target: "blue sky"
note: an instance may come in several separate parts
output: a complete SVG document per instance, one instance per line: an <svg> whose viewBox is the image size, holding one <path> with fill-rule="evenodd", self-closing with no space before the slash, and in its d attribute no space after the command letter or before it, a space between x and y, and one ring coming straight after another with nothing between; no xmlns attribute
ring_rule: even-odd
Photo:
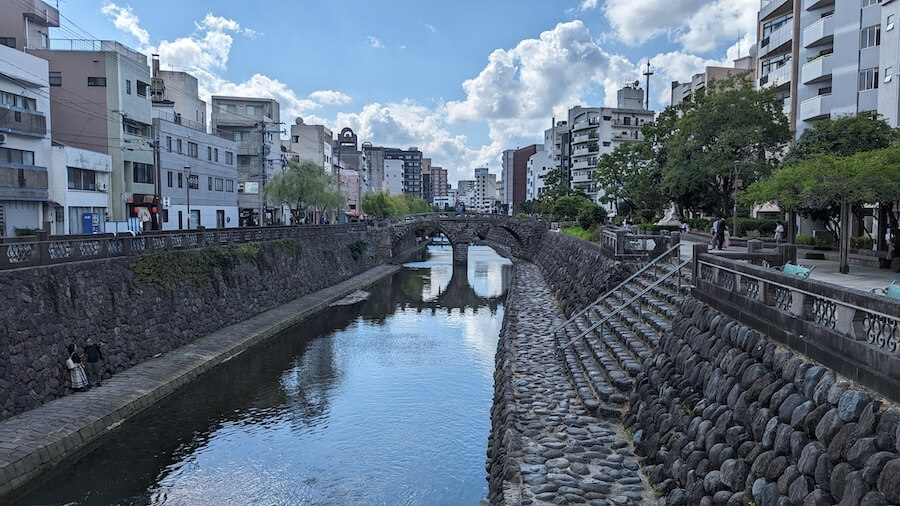
<svg viewBox="0 0 900 506"><path fill-rule="evenodd" d="M651 104L658 110L667 105L670 80L684 80L707 65L728 62L736 56L739 36L744 36L740 51L745 55L752 41L758 0L494 0L445 2L358 0L327 2L274 0L260 4L229 0L214 2L158 0L151 1L61 0L62 26L51 37L114 39L146 53L160 52L163 67L192 72L200 81L202 94L272 96L281 102L282 121L289 124L298 115L310 123L323 123L336 130L348 125L374 144L402 147L417 146L450 171L451 182L472 177L474 167L486 165L499 173L501 150L540 141L553 116L562 117L571 105L605 105L618 87L640 77L638 68L650 58L656 73L651 83Z"/></svg>

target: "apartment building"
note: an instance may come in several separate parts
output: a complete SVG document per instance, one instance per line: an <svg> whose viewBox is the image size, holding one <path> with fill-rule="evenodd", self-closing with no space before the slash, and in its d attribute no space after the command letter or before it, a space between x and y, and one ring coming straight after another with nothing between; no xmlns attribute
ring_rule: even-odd
<svg viewBox="0 0 900 506"><path fill-rule="evenodd" d="M59 28L60 24L60 15L58 9L41 0L16 0L3 2L0 6L0 44L18 50L23 50L27 47L41 49L46 49L50 47L49 27Z"/></svg>
<svg viewBox="0 0 900 506"><path fill-rule="evenodd" d="M435 199L442 197L446 197L449 189L448 180L448 175L447 170L441 167L432 165L431 169L432 181L432 192Z"/></svg>
<svg viewBox="0 0 900 506"><path fill-rule="evenodd" d="M112 170L112 161L110 155L94 151L81 149L54 143L50 155L50 201L58 205L54 223L52 223L50 232L54 234L85 234L103 232L109 205L108 187Z"/></svg>
<svg viewBox="0 0 900 506"><path fill-rule="evenodd" d="M507 149L502 152L501 159L501 176L504 181L512 181L513 160L516 149ZM508 184L505 184L500 198L501 202L501 208L503 213L509 215L513 214L511 203L512 201L512 185Z"/></svg>
<svg viewBox="0 0 900 506"><path fill-rule="evenodd" d="M265 223L275 223L277 210L265 204L263 193L266 182L275 174L281 171L281 153L279 135L281 130L280 117L280 105L276 100L268 98L221 96L211 96L211 129L213 133L237 143L237 154L239 225L255 226Z"/></svg>
<svg viewBox="0 0 900 506"><path fill-rule="evenodd" d="M332 153L333 145L333 138L332 131L323 125L306 124L302 117L297 117L290 127L290 135L289 139L281 141L283 155L286 159L295 161L308 160L320 165L329 174L333 173Z"/></svg>
<svg viewBox="0 0 900 506"><path fill-rule="evenodd" d="M622 144L643 140L641 129L645 124L654 122L655 112L644 107L644 90L636 86L625 86L617 92L617 107L586 108L578 106L569 109L567 125L570 129L571 148L570 152L571 162L569 166L571 187L584 192L597 203L602 195L593 179L594 170L601 155L610 153Z"/></svg>
<svg viewBox="0 0 900 506"><path fill-rule="evenodd" d="M403 187L404 161L399 159L389 159L383 161L384 173L383 177L382 190L387 192L391 195L401 195L403 192Z"/></svg>
<svg viewBox="0 0 900 506"><path fill-rule="evenodd" d="M384 148L384 160L400 160L404 161L403 193L419 198L423 198L422 187L422 178L421 174L422 166L422 152L416 147L411 147L406 150L395 148Z"/></svg>
<svg viewBox="0 0 900 506"><path fill-rule="evenodd" d="M540 198L546 189L545 179L548 173L556 168L554 157L548 150L539 150L528 158L526 176L526 188L525 201L532 201Z"/></svg>
<svg viewBox="0 0 900 506"><path fill-rule="evenodd" d="M492 213L499 209L499 201L497 197L497 182L496 175L489 172L488 168L475 168L474 193L474 197L471 210L480 213Z"/></svg>
<svg viewBox="0 0 900 506"><path fill-rule="evenodd" d="M504 179L506 188L505 193L511 197L509 204L510 214L515 215L521 212L521 205L527 198L527 173L528 161L534 154L543 149L543 145L533 144L514 151L512 169L508 174L509 178L504 175Z"/></svg>
<svg viewBox="0 0 900 506"><path fill-rule="evenodd" d="M422 197L427 203L432 204L434 195L433 190L432 167L432 160L429 158L422 158L421 178L422 184Z"/></svg>
<svg viewBox="0 0 900 506"><path fill-rule="evenodd" d="M41 229L45 222L55 222L57 218L56 208L49 203L49 192L51 175L49 170L51 141L49 135L51 108L48 79L48 63L44 60L0 44L0 237L10 237L31 229ZM64 171L60 178L65 181Z"/></svg>
<svg viewBox="0 0 900 506"><path fill-rule="evenodd" d="M362 145L363 154L366 160L368 169L367 176L367 191L379 191L383 188L385 179L386 178L384 148L382 147L373 146L371 142L364 142Z"/></svg>
<svg viewBox="0 0 900 506"><path fill-rule="evenodd" d="M756 48L753 47L750 55L734 60L734 67L706 66L704 71L693 75L691 81L685 82L672 81L671 88L670 106L674 106L693 97L696 93L705 88L714 81L727 79L736 76L745 77L748 81L754 79L756 67Z"/></svg>
<svg viewBox="0 0 900 506"><path fill-rule="evenodd" d="M456 190L456 200L457 204L467 210L471 210L474 209L476 200L475 197L476 182L473 180L458 180L458 187Z"/></svg>
<svg viewBox="0 0 900 506"><path fill-rule="evenodd" d="M571 175L569 170L571 137L569 127L567 121L557 121L553 118L552 123L552 127L544 131L544 148L550 155L554 164L554 168L560 170L565 176L567 182L571 181Z"/></svg>

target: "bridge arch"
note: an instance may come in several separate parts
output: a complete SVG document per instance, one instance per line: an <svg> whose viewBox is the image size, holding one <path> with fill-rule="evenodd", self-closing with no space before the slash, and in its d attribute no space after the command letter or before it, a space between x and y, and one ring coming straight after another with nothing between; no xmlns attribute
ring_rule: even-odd
<svg viewBox="0 0 900 506"><path fill-rule="evenodd" d="M468 255L468 246L475 244L485 244L489 245L498 243L509 248L513 256L526 257L534 230L521 230L513 218L488 216L486 217L469 216L459 217L423 217L396 225L391 247L393 258L401 258L408 252L418 247L421 242L418 238L430 236L434 231L443 234L449 241L453 250L454 265L466 265Z"/></svg>

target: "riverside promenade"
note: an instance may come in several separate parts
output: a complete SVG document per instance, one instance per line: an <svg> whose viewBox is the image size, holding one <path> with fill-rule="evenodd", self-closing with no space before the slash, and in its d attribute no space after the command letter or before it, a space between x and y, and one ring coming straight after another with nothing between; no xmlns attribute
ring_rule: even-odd
<svg viewBox="0 0 900 506"><path fill-rule="evenodd" d="M370 286L399 270L399 266L383 265L330 287L307 295L281 306L215 332L180 348L125 370L87 392L71 394L0 422L0 503L25 484L60 465L89 451L107 433L212 368L234 358L255 345L272 337L324 309L330 304L357 290Z"/></svg>

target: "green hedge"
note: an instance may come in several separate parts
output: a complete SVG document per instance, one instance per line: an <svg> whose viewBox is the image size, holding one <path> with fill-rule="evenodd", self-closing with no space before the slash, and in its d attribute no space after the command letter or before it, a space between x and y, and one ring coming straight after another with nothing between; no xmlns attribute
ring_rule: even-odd
<svg viewBox="0 0 900 506"><path fill-rule="evenodd" d="M855 249L864 250L872 250L873 245L873 241L871 237L865 236L858 237L851 237L851 248Z"/></svg>
<svg viewBox="0 0 900 506"><path fill-rule="evenodd" d="M642 232L652 232L669 231L676 232L680 230L680 225L666 225L646 224L642 224L638 226Z"/></svg>

